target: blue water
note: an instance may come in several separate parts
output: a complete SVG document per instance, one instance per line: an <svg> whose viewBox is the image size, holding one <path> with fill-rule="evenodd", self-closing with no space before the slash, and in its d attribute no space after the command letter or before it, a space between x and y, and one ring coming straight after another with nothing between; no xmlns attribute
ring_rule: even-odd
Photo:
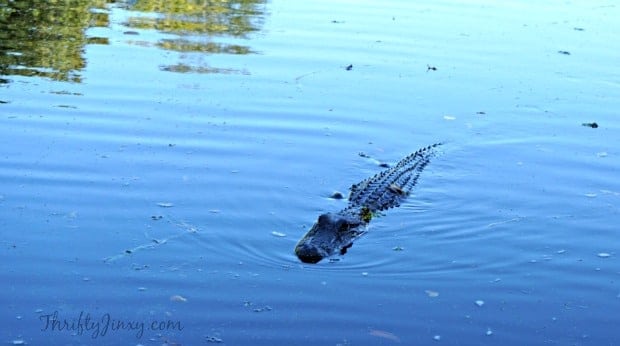
<svg viewBox="0 0 620 346"><path fill-rule="evenodd" d="M620 151L620 70L619 7L609 2L416 3L407 1L375 2L236 2L205 8L182 1L167 6L140 0L114 3L81 2L91 17L72 26L66 20L40 19L26 7L21 17L12 15L13 2L0 3L3 43L0 49L0 247L0 342L7 344L102 345L390 345L620 345L620 237ZM368 231L345 255L312 266L298 262L293 247L322 212L341 210L347 201L328 198L381 170L379 163L394 163L417 148L441 141L447 142L425 170L409 201L373 220ZM46 30L58 24L59 41L31 33Z"/></svg>

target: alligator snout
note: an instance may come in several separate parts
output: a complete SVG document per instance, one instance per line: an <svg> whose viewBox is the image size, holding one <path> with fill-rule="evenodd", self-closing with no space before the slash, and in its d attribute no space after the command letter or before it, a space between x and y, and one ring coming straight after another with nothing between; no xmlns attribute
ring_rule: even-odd
<svg viewBox="0 0 620 346"><path fill-rule="evenodd" d="M319 250L315 247L311 245L307 244L300 244L295 248L295 252L297 256L302 262L314 264L319 262L323 257Z"/></svg>

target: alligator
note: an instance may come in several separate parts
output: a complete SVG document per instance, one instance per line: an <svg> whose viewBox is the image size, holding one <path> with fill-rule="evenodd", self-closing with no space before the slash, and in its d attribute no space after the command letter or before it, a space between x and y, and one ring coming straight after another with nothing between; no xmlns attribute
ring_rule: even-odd
<svg viewBox="0 0 620 346"><path fill-rule="evenodd" d="M335 213L329 212L320 215L317 221L297 244L294 250L297 256L303 263L317 263L327 257L337 254L344 255L352 245L354 240L366 232L367 227L373 216L382 211L398 206L408 196L410 191L416 184L420 174L435 154L435 148L443 143L437 143L426 147L422 148L404 158L395 165L371 177L351 186L347 207Z"/></svg>

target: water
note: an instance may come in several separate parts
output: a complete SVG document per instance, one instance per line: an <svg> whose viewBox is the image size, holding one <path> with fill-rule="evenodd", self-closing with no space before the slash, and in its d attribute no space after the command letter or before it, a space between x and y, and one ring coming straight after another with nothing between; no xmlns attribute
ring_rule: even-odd
<svg viewBox="0 0 620 346"><path fill-rule="evenodd" d="M620 304L618 223L620 195L618 97L620 93L618 8L612 3L516 2L497 4L484 2L419 4L410 2L228 2L206 6L179 3L82 1L54 6L23 2L0 2L0 79L0 269L2 284L0 340L5 343L88 345L95 344L356 345L375 344L520 345L613 345L620 342L616 329ZM394 163L417 148L440 141L448 141L424 172L409 202L372 221L368 234L358 240L344 257L304 266L294 257L293 246L322 212L340 210L346 203L328 197L379 171L378 162Z"/></svg>

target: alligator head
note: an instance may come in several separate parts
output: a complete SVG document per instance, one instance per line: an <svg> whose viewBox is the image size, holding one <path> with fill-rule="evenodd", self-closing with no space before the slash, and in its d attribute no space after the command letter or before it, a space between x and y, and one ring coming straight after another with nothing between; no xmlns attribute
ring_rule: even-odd
<svg viewBox="0 0 620 346"><path fill-rule="evenodd" d="M316 263L325 258L337 253L344 254L352 244L353 240L361 235L365 232L368 220L354 213L340 213L326 213L319 216L317 221L302 239L298 243L295 248L295 253L300 260L305 263Z"/></svg>

